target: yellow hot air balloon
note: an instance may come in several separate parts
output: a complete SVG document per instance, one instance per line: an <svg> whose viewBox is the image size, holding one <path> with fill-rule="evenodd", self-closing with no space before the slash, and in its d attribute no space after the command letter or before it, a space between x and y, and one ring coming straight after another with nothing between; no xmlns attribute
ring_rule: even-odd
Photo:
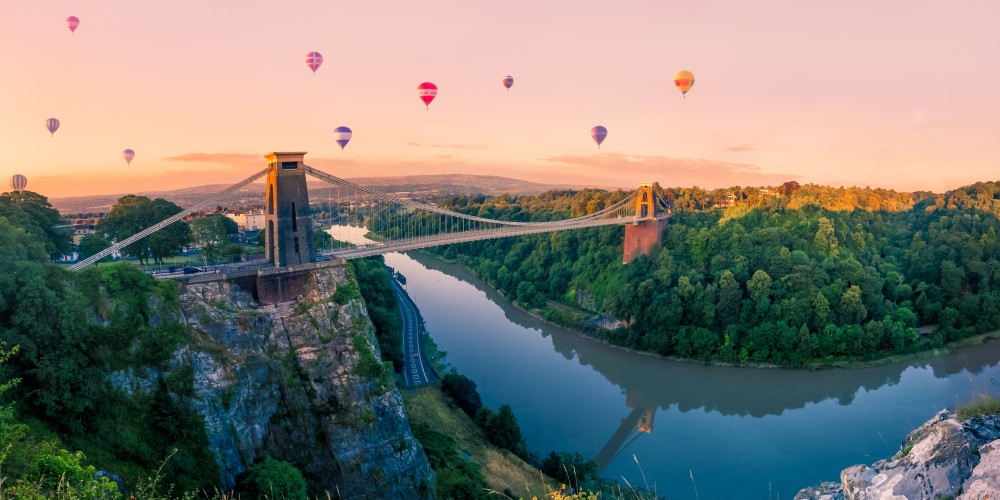
<svg viewBox="0 0 1000 500"><path fill-rule="evenodd" d="M682 70L675 75L674 82L676 86L686 98L686 94L695 83L695 77L690 71Z"/></svg>

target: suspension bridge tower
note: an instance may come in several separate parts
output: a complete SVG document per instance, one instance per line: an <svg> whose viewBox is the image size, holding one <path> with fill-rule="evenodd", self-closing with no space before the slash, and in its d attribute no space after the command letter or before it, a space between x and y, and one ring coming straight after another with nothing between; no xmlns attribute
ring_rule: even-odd
<svg viewBox="0 0 1000 500"><path fill-rule="evenodd" d="M266 238L265 243L267 260L277 267L284 267L312 262L316 261L312 238L312 220L305 177L304 152L273 152L265 155L271 168L267 175L266 196Z"/></svg>
<svg viewBox="0 0 1000 500"><path fill-rule="evenodd" d="M626 224L623 258L623 263L627 264L635 258L649 253L654 245L661 240L663 231L667 224L667 218L656 218L656 198L652 183L642 183L637 191L635 217L635 222Z"/></svg>

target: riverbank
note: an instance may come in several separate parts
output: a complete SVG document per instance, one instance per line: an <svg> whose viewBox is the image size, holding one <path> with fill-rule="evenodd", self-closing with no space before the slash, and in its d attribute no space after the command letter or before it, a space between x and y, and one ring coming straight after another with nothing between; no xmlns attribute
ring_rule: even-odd
<svg viewBox="0 0 1000 500"><path fill-rule="evenodd" d="M843 369L857 369L899 365L934 359L969 348L981 345L991 340L1000 339L1000 329L949 342L931 349L909 353L895 354L868 360L860 359L814 360L801 367L797 367L764 363L749 363L743 364L709 360L703 360L673 356L664 356L651 352L634 349L614 344L603 338L598 330L591 328L581 328L578 319L593 313L556 302L557 309L528 309L515 301L509 299L504 291L492 287L473 270L457 261L426 252L417 253L443 263L457 266L474 276L501 296L512 306L539 320L551 325L559 327L578 335L633 354L648 356L660 359L728 367L748 367L753 368L822 370L838 368ZM576 317L576 322L558 321L554 319L566 315Z"/></svg>

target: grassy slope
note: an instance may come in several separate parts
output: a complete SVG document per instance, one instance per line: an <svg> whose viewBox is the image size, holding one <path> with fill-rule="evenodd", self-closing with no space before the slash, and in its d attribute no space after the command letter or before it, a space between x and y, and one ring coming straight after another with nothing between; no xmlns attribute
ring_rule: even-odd
<svg viewBox="0 0 1000 500"><path fill-rule="evenodd" d="M413 389L401 389L408 415L413 423L421 422L436 429L448 429L451 436L456 442L459 449L471 456L472 461L480 465L484 478L492 489L501 492L508 488L517 496L528 498L545 495L547 488L558 489L559 485L549 478L543 478L541 472L506 450L501 450L488 443L481 431L460 409L451 405L446 397L436 385Z"/></svg>

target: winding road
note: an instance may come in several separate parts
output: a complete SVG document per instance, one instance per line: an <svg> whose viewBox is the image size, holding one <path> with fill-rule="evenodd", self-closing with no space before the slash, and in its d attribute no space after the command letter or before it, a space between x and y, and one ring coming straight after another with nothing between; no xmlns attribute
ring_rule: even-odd
<svg viewBox="0 0 1000 500"><path fill-rule="evenodd" d="M427 362L422 349L421 334L421 322L418 310L415 305L394 277L393 284L400 308L402 332L403 352L405 357L403 371L403 378L405 387L413 387L427 384L435 380L436 376Z"/></svg>

